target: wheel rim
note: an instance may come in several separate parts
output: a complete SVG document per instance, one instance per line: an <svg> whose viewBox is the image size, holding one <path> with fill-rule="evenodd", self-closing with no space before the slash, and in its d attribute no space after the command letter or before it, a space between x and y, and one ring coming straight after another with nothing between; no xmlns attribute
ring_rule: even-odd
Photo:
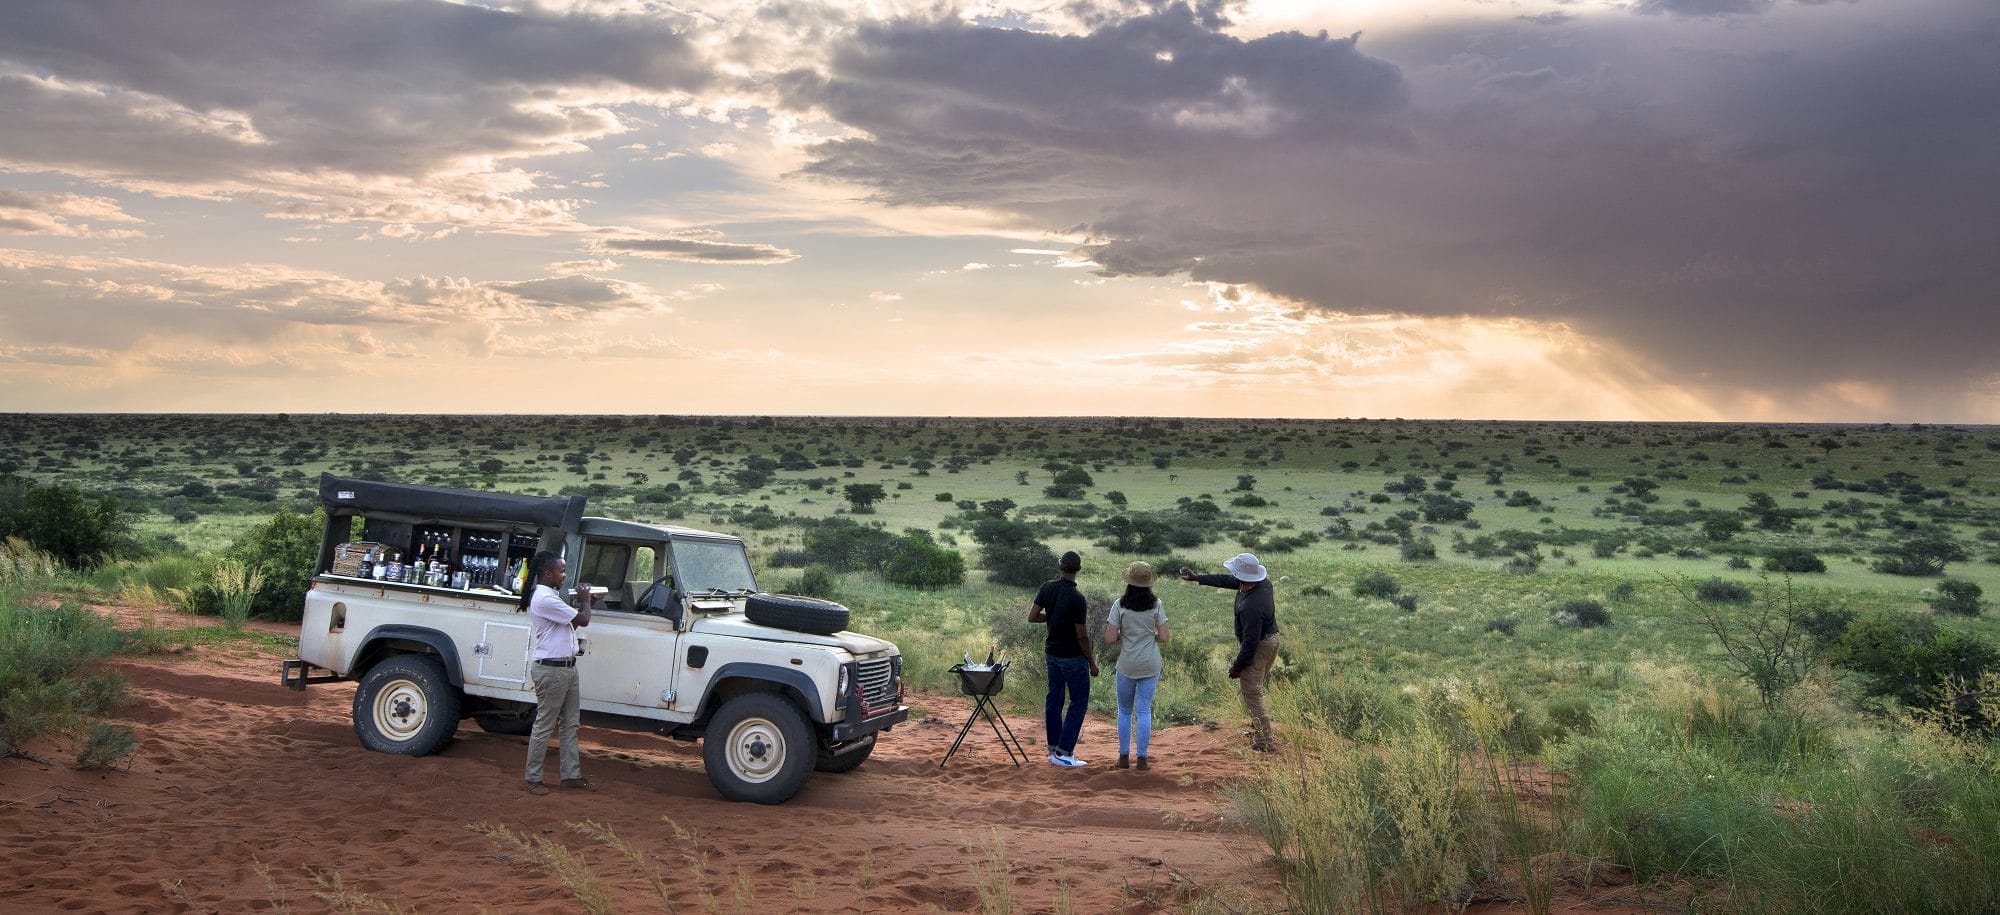
<svg viewBox="0 0 2000 915"><path fill-rule="evenodd" d="M411 680L398 679L389 682L378 692L373 703L374 723L383 736L393 741L401 742L413 739L423 727L428 718L427 698L421 685Z"/></svg>
<svg viewBox="0 0 2000 915"><path fill-rule="evenodd" d="M754 783L765 782L775 777L783 766L787 755L784 737L776 724L768 719L753 717L744 720L731 729L727 737L728 763L732 772L741 779Z"/></svg>

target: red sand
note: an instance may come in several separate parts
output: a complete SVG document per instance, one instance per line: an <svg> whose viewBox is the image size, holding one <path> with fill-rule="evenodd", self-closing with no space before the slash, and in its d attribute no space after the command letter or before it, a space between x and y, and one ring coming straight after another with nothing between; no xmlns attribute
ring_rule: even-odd
<svg viewBox="0 0 2000 915"><path fill-rule="evenodd" d="M486 734L468 721L441 755L404 759L361 749L349 723L352 684L318 685L301 694L277 685L278 654L233 646L201 648L187 656L117 664L130 681L129 699L112 717L134 727L140 747L122 771L79 772L67 766L74 749L60 744L36 749L52 766L20 758L0 760L0 895L8 912L233 912L287 906L298 912L328 911L312 875L405 912L577 912L583 908L559 881L469 826L490 823L566 845L603 881L617 911L665 911L645 878L618 853L566 825L587 820L603 824L646 855L665 877L675 912L981 911L979 870L1001 842L1014 911L1152 912L1213 894L1221 911L1272 912L1284 908L1266 848L1234 822L1222 789L1254 765L1233 729L1169 728L1154 734L1154 771L1116 770L1114 724L1094 716L1079 746L1090 767L1068 771L1047 766L1038 749L1039 716L1009 716L1032 759L1017 769L982 724L945 770L937 766L970 707L961 697L916 694L907 701L926 718L895 729L857 772L816 775L792 802L774 807L724 802L704 776L698 746L649 735L584 728L584 769L600 790L528 796L520 788L525 738ZM1610 906L1563 899L1558 911L1618 911ZM105 607L126 626L145 612ZM698 878L689 858L706 854L705 876ZM694 844L676 837L675 825L695 834Z"/></svg>

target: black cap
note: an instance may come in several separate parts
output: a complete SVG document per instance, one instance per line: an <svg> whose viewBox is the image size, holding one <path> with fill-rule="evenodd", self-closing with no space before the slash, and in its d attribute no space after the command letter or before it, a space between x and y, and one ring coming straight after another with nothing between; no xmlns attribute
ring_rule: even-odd
<svg viewBox="0 0 2000 915"><path fill-rule="evenodd" d="M1081 556L1074 551L1067 551L1061 555L1058 565L1060 571L1075 572L1081 570Z"/></svg>

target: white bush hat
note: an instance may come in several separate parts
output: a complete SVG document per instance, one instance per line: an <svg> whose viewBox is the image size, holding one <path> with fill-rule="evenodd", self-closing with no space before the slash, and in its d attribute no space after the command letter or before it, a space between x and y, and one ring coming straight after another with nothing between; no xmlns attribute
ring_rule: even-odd
<svg viewBox="0 0 2000 915"><path fill-rule="evenodd" d="M1230 558L1223 563L1226 570L1239 580L1253 583L1265 580L1268 576L1267 570L1253 554L1245 552Z"/></svg>

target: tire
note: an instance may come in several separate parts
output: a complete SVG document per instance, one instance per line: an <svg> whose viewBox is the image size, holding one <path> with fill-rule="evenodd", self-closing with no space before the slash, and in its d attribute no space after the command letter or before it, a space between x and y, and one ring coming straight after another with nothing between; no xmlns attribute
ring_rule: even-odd
<svg viewBox="0 0 2000 915"><path fill-rule="evenodd" d="M815 759L816 742L813 730L796 705L779 693L760 691L741 694L726 701L708 723L703 740L704 765L710 781L727 800L779 805L795 795L811 775Z"/></svg>
<svg viewBox="0 0 2000 915"><path fill-rule="evenodd" d="M482 730L489 733L511 736L529 736L533 728L535 717L534 709L531 705L525 712L519 711L488 710L474 713L473 718Z"/></svg>
<svg viewBox="0 0 2000 915"><path fill-rule="evenodd" d="M845 630L850 623L850 610L838 603L800 596L770 594L752 594L746 599L745 614L751 622L771 627L814 634L829 635Z"/></svg>
<svg viewBox="0 0 2000 915"><path fill-rule="evenodd" d="M427 655L403 654L390 657L374 666L361 678L354 698L352 715L357 736L364 747L377 752L413 756L435 754L450 742L460 719L461 695L449 682L440 661Z"/></svg>
<svg viewBox="0 0 2000 915"><path fill-rule="evenodd" d="M823 773L838 774L853 771L866 761L876 744L876 735L870 734L861 740L854 742L858 747L852 745L839 755L833 755L825 745L819 746L816 759L815 771Z"/></svg>

